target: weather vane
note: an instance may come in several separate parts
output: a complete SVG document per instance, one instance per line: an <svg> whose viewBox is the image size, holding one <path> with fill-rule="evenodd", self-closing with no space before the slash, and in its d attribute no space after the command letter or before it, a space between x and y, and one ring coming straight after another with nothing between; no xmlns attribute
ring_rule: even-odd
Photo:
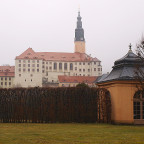
<svg viewBox="0 0 144 144"><path fill-rule="evenodd" d="M132 46L130 42L129 48L131 51Z"/></svg>
<svg viewBox="0 0 144 144"><path fill-rule="evenodd" d="M80 13L80 5L79 3L78 10Z"/></svg>

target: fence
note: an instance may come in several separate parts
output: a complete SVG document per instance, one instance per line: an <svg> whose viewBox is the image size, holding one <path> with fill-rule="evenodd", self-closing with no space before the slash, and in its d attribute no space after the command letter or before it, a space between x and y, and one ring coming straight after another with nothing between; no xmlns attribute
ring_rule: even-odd
<svg viewBox="0 0 144 144"><path fill-rule="evenodd" d="M75 87L76 88L26 88L4 89L0 89L0 122L6 122L21 123L25 122L25 123L29 122L38 123L53 123L58 122L62 123L71 122L85 123L100 122L106 122L106 123L111 121L111 104L109 92L107 90L103 89Z"/></svg>

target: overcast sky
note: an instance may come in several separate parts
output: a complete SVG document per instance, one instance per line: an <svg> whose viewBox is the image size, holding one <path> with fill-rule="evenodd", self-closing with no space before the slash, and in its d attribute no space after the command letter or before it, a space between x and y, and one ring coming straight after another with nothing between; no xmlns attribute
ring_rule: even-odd
<svg viewBox="0 0 144 144"><path fill-rule="evenodd" d="M76 27L76 23L78 11L79 4L81 13L86 42L86 52L94 57L96 57L102 61L103 73L110 72L113 65L114 61L120 58L126 54L128 50L129 43L132 43L133 47L133 51L135 52L135 46L141 37L144 32L144 0L0 0L0 65L7 64L14 65L15 61L15 57L19 55L29 47L33 48L34 51L53 52L74 52L74 31Z"/></svg>

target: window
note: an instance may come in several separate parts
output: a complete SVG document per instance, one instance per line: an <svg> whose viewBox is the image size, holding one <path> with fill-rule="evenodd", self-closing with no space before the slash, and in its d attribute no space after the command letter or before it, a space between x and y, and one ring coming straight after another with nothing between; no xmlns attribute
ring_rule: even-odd
<svg viewBox="0 0 144 144"><path fill-rule="evenodd" d="M88 72L90 72L90 69L88 69Z"/></svg>
<svg viewBox="0 0 144 144"><path fill-rule="evenodd" d="M67 70L67 63L64 63L64 70Z"/></svg>
<svg viewBox="0 0 144 144"><path fill-rule="evenodd" d="M0 79L3 80L3 78Z"/></svg>
<svg viewBox="0 0 144 144"><path fill-rule="evenodd" d="M81 72L81 69L79 69L79 72Z"/></svg>
<svg viewBox="0 0 144 144"><path fill-rule="evenodd" d="M96 71L96 68L94 68L94 71Z"/></svg>
<svg viewBox="0 0 144 144"><path fill-rule="evenodd" d="M32 67L35 67L35 64L32 64Z"/></svg>
<svg viewBox="0 0 144 144"><path fill-rule="evenodd" d="M39 69L37 69L37 72L39 72Z"/></svg>
<svg viewBox="0 0 144 144"><path fill-rule="evenodd" d="M48 62L45 63L48 64Z"/></svg>
<svg viewBox="0 0 144 144"><path fill-rule="evenodd" d="M35 63L35 60L34 60L31 62Z"/></svg>
<svg viewBox="0 0 144 144"><path fill-rule="evenodd" d="M81 62L78 64L81 65Z"/></svg>
<svg viewBox="0 0 144 144"><path fill-rule="evenodd" d="M19 64L19 67L21 67L21 64Z"/></svg>
<svg viewBox="0 0 144 144"><path fill-rule="evenodd" d="M10 76L9 79L10 80L11 80Z"/></svg>
<svg viewBox="0 0 144 144"><path fill-rule="evenodd" d="M39 64L37 64L37 67L39 67Z"/></svg>
<svg viewBox="0 0 144 144"><path fill-rule="evenodd" d="M46 72L46 76L48 76L48 72Z"/></svg>
<svg viewBox="0 0 144 144"><path fill-rule="evenodd" d="M32 74L29 76L33 77L33 74Z"/></svg>
<svg viewBox="0 0 144 144"><path fill-rule="evenodd" d="M99 62L98 65L99 67L101 64L101 62Z"/></svg>
<svg viewBox="0 0 144 144"><path fill-rule="evenodd" d="M85 69L83 69L83 72L85 72Z"/></svg>
<svg viewBox="0 0 144 144"><path fill-rule="evenodd" d="M75 65L77 65L77 62L75 62Z"/></svg>
<svg viewBox="0 0 144 144"><path fill-rule="evenodd" d="M37 60L37 63L39 63L39 60Z"/></svg>
<svg viewBox="0 0 144 144"><path fill-rule="evenodd" d="M70 63L70 70L73 70L73 65L74 64Z"/></svg>
<svg viewBox="0 0 144 144"><path fill-rule="evenodd" d="M28 64L28 67L30 67L30 64Z"/></svg>
<svg viewBox="0 0 144 144"><path fill-rule="evenodd" d="M35 69L32 69L32 72L35 72Z"/></svg>
<svg viewBox="0 0 144 144"><path fill-rule="evenodd" d="M46 70L48 70L48 66L46 66Z"/></svg>
<svg viewBox="0 0 144 144"><path fill-rule="evenodd" d="M19 74L19 77L21 77L21 74Z"/></svg>
<svg viewBox="0 0 144 144"><path fill-rule="evenodd" d="M54 70L57 70L57 63L54 63Z"/></svg>
<svg viewBox="0 0 144 144"><path fill-rule="evenodd" d="M83 65L85 65L85 62L83 62Z"/></svg>
<svg viewBox="0 0 144 144"><path fill-rule="evenodd" d="M27 70L24 68L23 71L24 72Z"/></svg>
<svg viewBox="0 0 144 144"><path fill-rule="evenodd" d="M134 119L140 119L140 102L134 102Z"/></svg>
<svg viewBox="0 0 144 144"><path fill-rule="evenodd" d="M19 60L19 63L21 63L21 60Z"/></svg>
<svg viewBox="0 0 144 144"><path fill-rule="evenodd" d="M49 64L52 64L52 62L49 62Z"/></svg>
<svg viewBox="0 0 144 144"><path fill-rule="evenodd" d="M42 70L42 74L43 73L46 71Z"/></svg>
<svg viewBox="0 0 144 144"><path fill-rule="evenodd" d="M25 64L23 64L23 67L25 67Z"/></svg>
<svg viewBox="0 0 144 144"><path fill-rule="evenodd" d="M1 85L3 85L3 82L1 82Z"/></svg>
<svg viewBox="0 0 144 144"><path fill-rule="evenodd" d="M19 68L19 72L21 72L21 68Z"/></svg>
<svg viewBox="0 0 144 144"><path fill-rule="evenodd" d="M77 67L75 67L75 70L77 70Z"/></svg>
<svg viewBox="0 0 144 144"><path fill-rule="evenodd" d="M45 62L41 63L44 64L44 63Z"/></svg>
<svg viewBox="0 0 144 144"><path fill-rule="evenodd" d="M99 71L102 69L98 68L98 72Z"/></svg>
<svg viewBox="0 0 144 144"><path fill-rule="evenodd" d="M90 63L87 64L90 65Z"/></svg>
<svg viewBox="0 0 144 144"><path fill-rule="evenodd" d="M11 82L9 82L9 85L11 85Z"/></svg>
<svg viewBox="0 0 144 144"><path fill-rule="evenodd" d="M49 70L52 70L52 67L50 65Z"/></svg>
<svg viewBox="0 0 144 144"><path fill-rule="evenodd" d="M96 65L96 62L94 62L94 65Z"/></svg>
<svg viewBox="0 0 144 144"><path fill-rule="evenodd" d="M24 63L27 61L23 60L23 64Z"/></svg>
<svg viewBox="0 0 144 144"><path fill-rule="evenodd" d="M28 69L28 72L30 72L30 69Z"/></svg>
<svg viewBox="0 0 144 144"><path fill-rule="evenodd" d="M5 82L6 87L7 86L7 82Z"/></svg>
<svg viewBox="0 0 144 144"><path fill-rule="evenodd" d="M28 60L28 63L30 63L30 60Z"/></svg>
<svg viewBox="0 0 144 144"><path fill-rule="evenodd" d="M62 63L59 63L59 70L62 70Z"/></svg>
<svg viewBox="0 0 144 144"><path fill-rule="evenodd" d="M7 80L7 77L5 77L5 80Z"/></svg>
<svg viewBox="0 0 144 144"><path fill-rule="evenodd" d="M133 111L134 109L133 114L134 119L144 119L144 91L137 91L134 96L133 107Z"/></svg>

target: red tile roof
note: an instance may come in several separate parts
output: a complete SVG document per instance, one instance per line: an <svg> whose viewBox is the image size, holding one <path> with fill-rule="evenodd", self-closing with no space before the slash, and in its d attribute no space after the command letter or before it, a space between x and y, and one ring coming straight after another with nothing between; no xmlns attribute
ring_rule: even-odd
<svg viewBox="0 0 144 144"><path fill-rule="evenodd" d="M42 59L48 61L101 61L96 58L93 58L90 56L86 54L82 53L72 53L56 52L33 52L35 51L31 48L28 48L27 50L20 55L15 58L18 59Z"/></svg>
<svg viewBox="0 0 144 144"><path fill-rule="evenodd" d="M15 76L15 66L0 66L0 76L4 76L13 77Z"/></svg>
<svg viewBox="0 0 144 144"><path fill-rule="evenodd" d="M58 76L58 79L60 83L85 83L90 84L94 83L94 82L97 78L97 76Z"/></svg>

